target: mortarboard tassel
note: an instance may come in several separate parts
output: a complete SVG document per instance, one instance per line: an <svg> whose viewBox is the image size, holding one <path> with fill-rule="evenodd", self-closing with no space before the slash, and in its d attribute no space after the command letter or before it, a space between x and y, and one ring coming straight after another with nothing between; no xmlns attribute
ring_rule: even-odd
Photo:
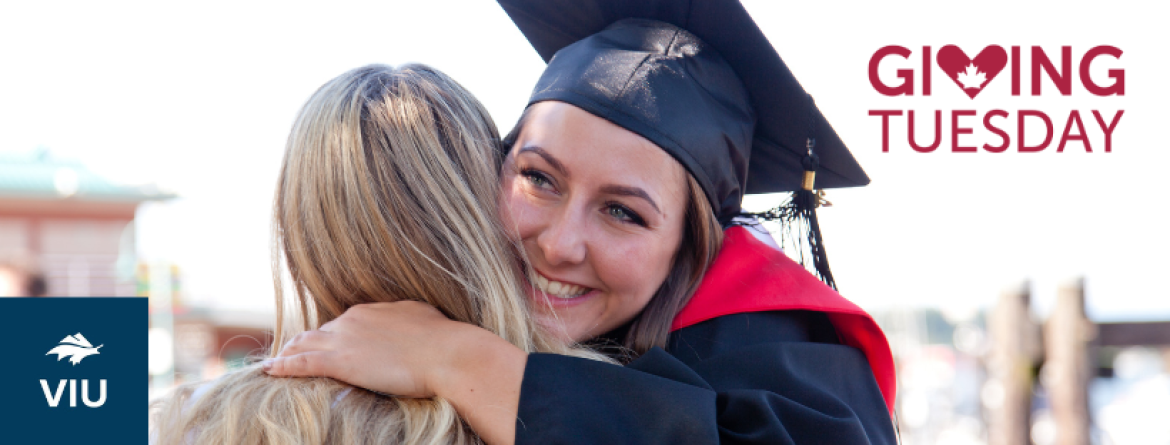
<svg viewBox="0 0 1170 445"><path fill-rule="evenodd" d="M802 189L794 193L793 201L795 201L795 216L803 220L806 229L805 238L808 242L815 271L820 279L836 291L838 289L830 269L816 211L817 207L832 205L823 198L824 194L823 190L813 191L816 170L819 165L819 160L812 150L816 139L808 139L809 155L803 160L805 171ZM789 228L793 222L788 222Z"/></svg>
<svg viewBox="0 0 1170 445"><path fill-rule="evenodd" d="M782 226L779 242L782 250L790 246L796 253L798 261L807 268L811 259L813 270L819 279L835 290L837 289L829 264L816 212L817 207L832 205L824 197L824 191L814 191L815 173L819 165L819 160L814 151L815 139L809 138L807 142L808 152L802 162L805 171L801 189L797 191L783 204L767 211L756 213L741 213L741 215L753 217L763 220L779 221Z"/></svg>
<svg viewBox="0 0 1170 445"><path fill-rule="evenodd" d="M779 221L782 226L779 243L782 250L789 244L797 253L797 259L803 266L808 267L808 259L812 260L813 272L826 284L835 290L838 290L829 266L816 211L816 207L831 206L830 202L824 199L824 190L815 190L815 174L819 167L819 158L816 154L816 115L811 113L806 144L806 151L802 163L804 174L801 188L793 193L788 201L773 209L759 213L741 213L741 215L755 217L759 219ZM807 96L812 111L816 109L811 95Z"/></svg>

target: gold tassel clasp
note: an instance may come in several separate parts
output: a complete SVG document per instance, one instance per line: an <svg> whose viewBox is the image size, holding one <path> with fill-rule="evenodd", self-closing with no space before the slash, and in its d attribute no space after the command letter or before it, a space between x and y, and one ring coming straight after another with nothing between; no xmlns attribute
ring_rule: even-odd
<svg viewBox="0 0 1170 445"><path fill-rule="evenodd" d="M814 186L815 180L815 171L809 171L805 170L802 185L803 190L812 191Z"/></svg>
<svg viewBox="0 0 1170 445"><path fill-rule="evenodd" d="M831 207L832 203L825 198L826 194L824 190L818 190L814 192L816 199L816 208L825 207Z"/></svg>

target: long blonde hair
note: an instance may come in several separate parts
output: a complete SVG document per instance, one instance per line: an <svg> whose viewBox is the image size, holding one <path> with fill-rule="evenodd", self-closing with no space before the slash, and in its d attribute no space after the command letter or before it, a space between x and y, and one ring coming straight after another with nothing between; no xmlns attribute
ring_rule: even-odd
<svg viewBox="0 0 1170 445"><path fill-rule="evenodd" d="M497 206L499 160L498 134L486 110L461 86L437 70L419 64L400 67L368 66L347 72L322 86L301 110L290 135L274 202L273 265L277 302L274 354L296 333L315 328L339 316L348 308L361 303L414 300L430 303L452 319L481 326L528 352L551 352L605 360L600 354L562 343L537 326L521 290L519 253L500 228ZM336 443L480 443L446 400L394 398L355 388L327 378L270 378L254 365L221 378L192 398L195 385L180 387L173 396L154 409L158 443L307 444ZM282 286L283 264L294 286L291 298Z"/></svg>

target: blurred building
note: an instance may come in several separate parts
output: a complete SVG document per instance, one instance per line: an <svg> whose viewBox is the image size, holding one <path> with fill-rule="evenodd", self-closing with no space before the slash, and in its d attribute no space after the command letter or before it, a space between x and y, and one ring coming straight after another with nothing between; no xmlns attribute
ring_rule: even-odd
<svg viewBox="0 0 1170 445"><path fill-rule="evenodd" d="M7 287L21 291L17 295L40 294L51 296L132 296L136 294L134 218L137 207L144 201L170 199L175 195L160 192L153 186L130 186L118 184L95 173L79 162L54 159L46 150L25 154L0 154L0 267L8 272L0 274L0 280L17 283L0 283L0 289Z"/></svg>
<svg viewBox="0 0 1170 445"><path fill-rule="evenodd" d="M178 384L211 380L228 371L240 368L261 359L268 352L273 340L274 314L266 311L247 311L195 304L191 306L183 297L179 267L164 261L156 261L149 264L139 264L138 281L138 295L148 297L150 304L149 354L148 361L152 399L167 394Z"/></svg>

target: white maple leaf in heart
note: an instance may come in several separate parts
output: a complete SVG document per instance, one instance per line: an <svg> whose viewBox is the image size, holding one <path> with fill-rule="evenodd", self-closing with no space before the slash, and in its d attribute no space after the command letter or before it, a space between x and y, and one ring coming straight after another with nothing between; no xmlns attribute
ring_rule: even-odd
<svg viewBox="0 0 1170 445"><path fill-rule="evenodd" d="M68 336L59 343L66 343L56 347L49 351L46 355L53 354L58 354L58 362L66 356L70 356L70 361L74 366L87 356L99 354L98 349L105 345L94 346L80 333L77 334Z"/></svg>
<svg viewBox="0 0 1170 445"><path fill-rule="evenodd" d="M973 63L968 65L965 72L958 73L957 81L962 84L964 89L979 89L986 80L986 75L982 72L978 71L977 67Z"/></svg>

